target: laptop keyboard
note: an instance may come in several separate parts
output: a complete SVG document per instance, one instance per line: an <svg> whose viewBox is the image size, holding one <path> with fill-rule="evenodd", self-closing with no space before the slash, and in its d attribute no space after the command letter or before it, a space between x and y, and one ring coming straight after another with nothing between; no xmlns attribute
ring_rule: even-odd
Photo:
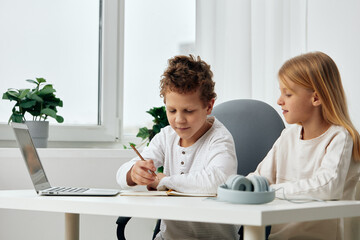
<svg viewBox="0 0 360 240"><path fill-rule="evenodd" d="M46 190L49 192L56 192L71 193L69 192L76 193L82 193L90 189L88 188L84 188L68 187L53 187L53 188Z"/></svg>

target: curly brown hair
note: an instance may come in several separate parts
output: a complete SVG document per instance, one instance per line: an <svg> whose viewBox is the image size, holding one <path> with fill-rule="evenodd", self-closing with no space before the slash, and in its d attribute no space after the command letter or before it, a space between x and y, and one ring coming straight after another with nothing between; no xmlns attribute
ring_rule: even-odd
<svg viewBox="0 0 360 240"><path fill-rule="evenodd" d="M164 73L163 72L162 78L160 81L160 96L165 98L167 92L171 91L182 94L191 93L196 92L198 89L200 92L200 98L205 105L212 99L216 99L216 94L214 91L215 82L212 80L213 74L211 70L209 65L198 56L196 59L193 55L185 56L179 55L181 56L176 56L168 60L168 66Z"/></svg>

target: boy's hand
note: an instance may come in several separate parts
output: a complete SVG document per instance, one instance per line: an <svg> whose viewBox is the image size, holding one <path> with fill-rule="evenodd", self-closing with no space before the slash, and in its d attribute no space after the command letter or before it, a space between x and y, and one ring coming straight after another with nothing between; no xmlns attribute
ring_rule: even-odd
<svg viewBox="0 0 360 240"><path fill-rule="evenodd" d="M150 191L155 190L157 190L157 187L160 181L163 177L166 177L166 175L162 173L157 173L157 178L151 183L147 185L147 189Z"/></svg>
<svg viewBox="0 0 360 240"><path fill-rule="evenodd" d="M140 185L146 185L150 184L155 181L156 177L152 175L152 173L148 171L150 170L154 172L156 171L156 169L154 165L153 160L148 160L144 161L137 161L129 171L127 174L127 182L129 186Z"/></svg>

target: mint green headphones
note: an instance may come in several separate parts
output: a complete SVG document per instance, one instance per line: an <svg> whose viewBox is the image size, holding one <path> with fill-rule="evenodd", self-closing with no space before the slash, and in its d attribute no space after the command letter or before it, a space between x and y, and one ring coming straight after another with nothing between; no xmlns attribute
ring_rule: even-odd
<svg viewBox="0 0 360 240"><path fill-rule="evenodd" d="M274 200L275 196L275 191L269 187L269 184L267 179L261 176L253 175L249 177L245 177L241 175L233 175L228 178L225 184L218 186L218 192L217 199L220 201L224 201L233 203L246 204L261 204L270 202Z"/></svg>

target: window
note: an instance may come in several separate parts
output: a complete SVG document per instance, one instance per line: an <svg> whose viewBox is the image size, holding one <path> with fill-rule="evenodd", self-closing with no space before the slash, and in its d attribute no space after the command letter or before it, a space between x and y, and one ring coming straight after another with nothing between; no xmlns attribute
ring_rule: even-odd
<svg viewBox="0 0 360 240"><path fill-rule="evenodd" d="M52 83L57 91L56 95L64 100L64 107L59 109L59 114L64 116L67 124L84 124L97 125L99 58L99 0L76 0L34 1L22 0L12 1L1 1L0 14L0 28L3 44L0 44L0 80L2 78L1 91L5 92L9 87L20 88L34 87L29 83L25 82L25 79L33 79L37 77L44 77L48 82ZM7 122L14 102L1 101L0 122ZM50 118L51 123L57 123Z"/></svg>
<svg viewBox="0 0 360 240"><path fill-rule="evenodd" d="M129 135L136 134L139 128L145 126L152 125L152 117L145 112L153 107L158 107L164 105L163 101L159 95L159 84L161 76L167 65L167 60L175 55L184 54L186 55L194 52L195 44L195 25L196 21L195 16L195 0L178 0L174 1L162 0L127 0L125 4L124 45L124 87L123 128L124 134Z"/></svg>
<svg viewBox="0 0 360 240"><path fill-rule="evenodd" d="M65 122L59 125L51 118L50 140L65 141L114 141L118 134L117 104L113 104L116 100L118 76L118 31L121 21L119 14L119 0L56 0L52 1L42 0L21 0L11 1L0 1L0 30L3 36L0 40L0 64L1 94L9 88L29 88L33 86L24 79L33 79L37 77L43 77L57 89L56 95L64 101L64 107L57 110L65 118ZM1 140L14 138L11 130L7 123L14 102L0 100L0 122ZM106 95L100 91L106 91Z"/></svg>
<svg viewBox="0 0 360 240"><path fill-rule="evenodd" d="M159 81L169 58L176 55L193 53L195 42L195 0L178 0L174 1L160 0L149 1L144 0L55 0L50 2L46 0L9 0L0 2L0 30L6 33L7 38L2 38L0 64L1 94L11 87L16 88L32 87L24 80L42 76L53 84L57 94L64 102L64 107L59 109L59 114L66 120L61 125L51 119L49 141L114 141L123 135L134 136L140 126L151 125L152 119L146 112L149 108L164 105L159 95ZM0 100L0 140L13 139L13 134L7 123L14 102Z"/></svg>

